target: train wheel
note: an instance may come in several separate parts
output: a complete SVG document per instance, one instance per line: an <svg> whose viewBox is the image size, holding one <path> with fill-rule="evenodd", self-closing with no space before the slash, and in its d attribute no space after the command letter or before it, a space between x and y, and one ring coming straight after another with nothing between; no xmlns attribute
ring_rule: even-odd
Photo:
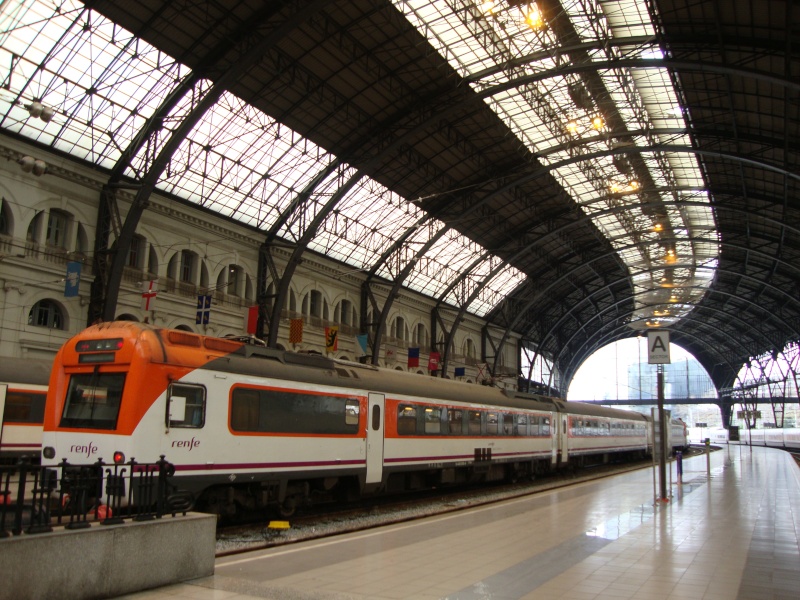
<svg viewBox="0 0 800 600"><path fill-rule="evenodd" d="M297 505L295 497L289 495L279 507L279 514L283 517L290 517L294 515L297 509Z"/></svg>

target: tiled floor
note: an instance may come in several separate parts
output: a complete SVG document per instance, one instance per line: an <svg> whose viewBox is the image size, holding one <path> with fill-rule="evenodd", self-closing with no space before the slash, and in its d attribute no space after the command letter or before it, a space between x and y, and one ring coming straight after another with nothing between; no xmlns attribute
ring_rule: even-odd
<svg viewBox="0 0 800 600"><path fill-rule="evenodd" d="M800 526L800 471L789 455L777 450L731 446L710 455L684 461L684 485L672 485L672 501L654 508L654 480L650 469L497 505L406 524L218 560L214 576L126 597L130 599L189 598L198 600L259 598L300 600L369 599L568 599L759 600L800 598L800 552L797 545Z"/></svg>

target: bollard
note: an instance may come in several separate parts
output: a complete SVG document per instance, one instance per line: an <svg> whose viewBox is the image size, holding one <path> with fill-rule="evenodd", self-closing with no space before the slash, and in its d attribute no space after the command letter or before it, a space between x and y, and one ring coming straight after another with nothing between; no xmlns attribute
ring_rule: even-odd
<svg viewBox="0 0 800 600"><path fill-rule="evenodd" d="M706 438L705 441L705 449L707 468L707 476L710 480L710 438Z"/></svg>
<svg viewBox="0 0 800 600"><path fill-rule="evenodd" d="M682 463L682 451L676 451L676 462L677 480L677 484L680 485L682 484L682 476L683 472Z"/></svg>

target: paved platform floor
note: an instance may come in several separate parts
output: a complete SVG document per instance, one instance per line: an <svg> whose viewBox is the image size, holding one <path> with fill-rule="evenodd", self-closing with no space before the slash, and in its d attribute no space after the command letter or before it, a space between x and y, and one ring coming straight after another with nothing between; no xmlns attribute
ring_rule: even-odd
<svg viewBox="0 0 800 600"><path fill-rule="evenodd" d="M800 599L800 470L789 455L780 450L734 446L684 461L683 485L677 486L674 464L672 498L667 504L654 504L653 471L648 469L491 506L404 524L216 560L215 576L125 597L129 600L161 598L207 600L242 600L248 598L287 600L491 599L496 600L570 599L757 600Z"/></svg>

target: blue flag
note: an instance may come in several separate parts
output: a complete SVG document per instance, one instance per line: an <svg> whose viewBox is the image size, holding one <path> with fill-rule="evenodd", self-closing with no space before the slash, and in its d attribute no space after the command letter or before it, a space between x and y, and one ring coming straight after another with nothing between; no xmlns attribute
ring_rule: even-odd
<svg viewBox="0 0 800 600"><path fill-rule="evenodd" d="M465 376L465 367L456 367L455 370L455 374L454 372L455 377L461 377Z"/></svg>
<svg viewBox="0 0 800 600"><path fill-rule="evenodd" d="M81 262L71 261L67 263L64 296L67 297L77 297L79 293L79 288L81 272Z"/></svg>
<svg viewBox="0 0 800 600"><path fill-rule="evenodd" d="M203 324L205 325L209 323L211 303L211 295L201 295L198 296L196 324Z"/></svg>
<svg viewBox="0 0 800 600"><path fill-rule="evenodd" d="M367 354L368 338L368 334L362 334L356 336L358 347L360 351L359 356L363 356Z"/></svg>

